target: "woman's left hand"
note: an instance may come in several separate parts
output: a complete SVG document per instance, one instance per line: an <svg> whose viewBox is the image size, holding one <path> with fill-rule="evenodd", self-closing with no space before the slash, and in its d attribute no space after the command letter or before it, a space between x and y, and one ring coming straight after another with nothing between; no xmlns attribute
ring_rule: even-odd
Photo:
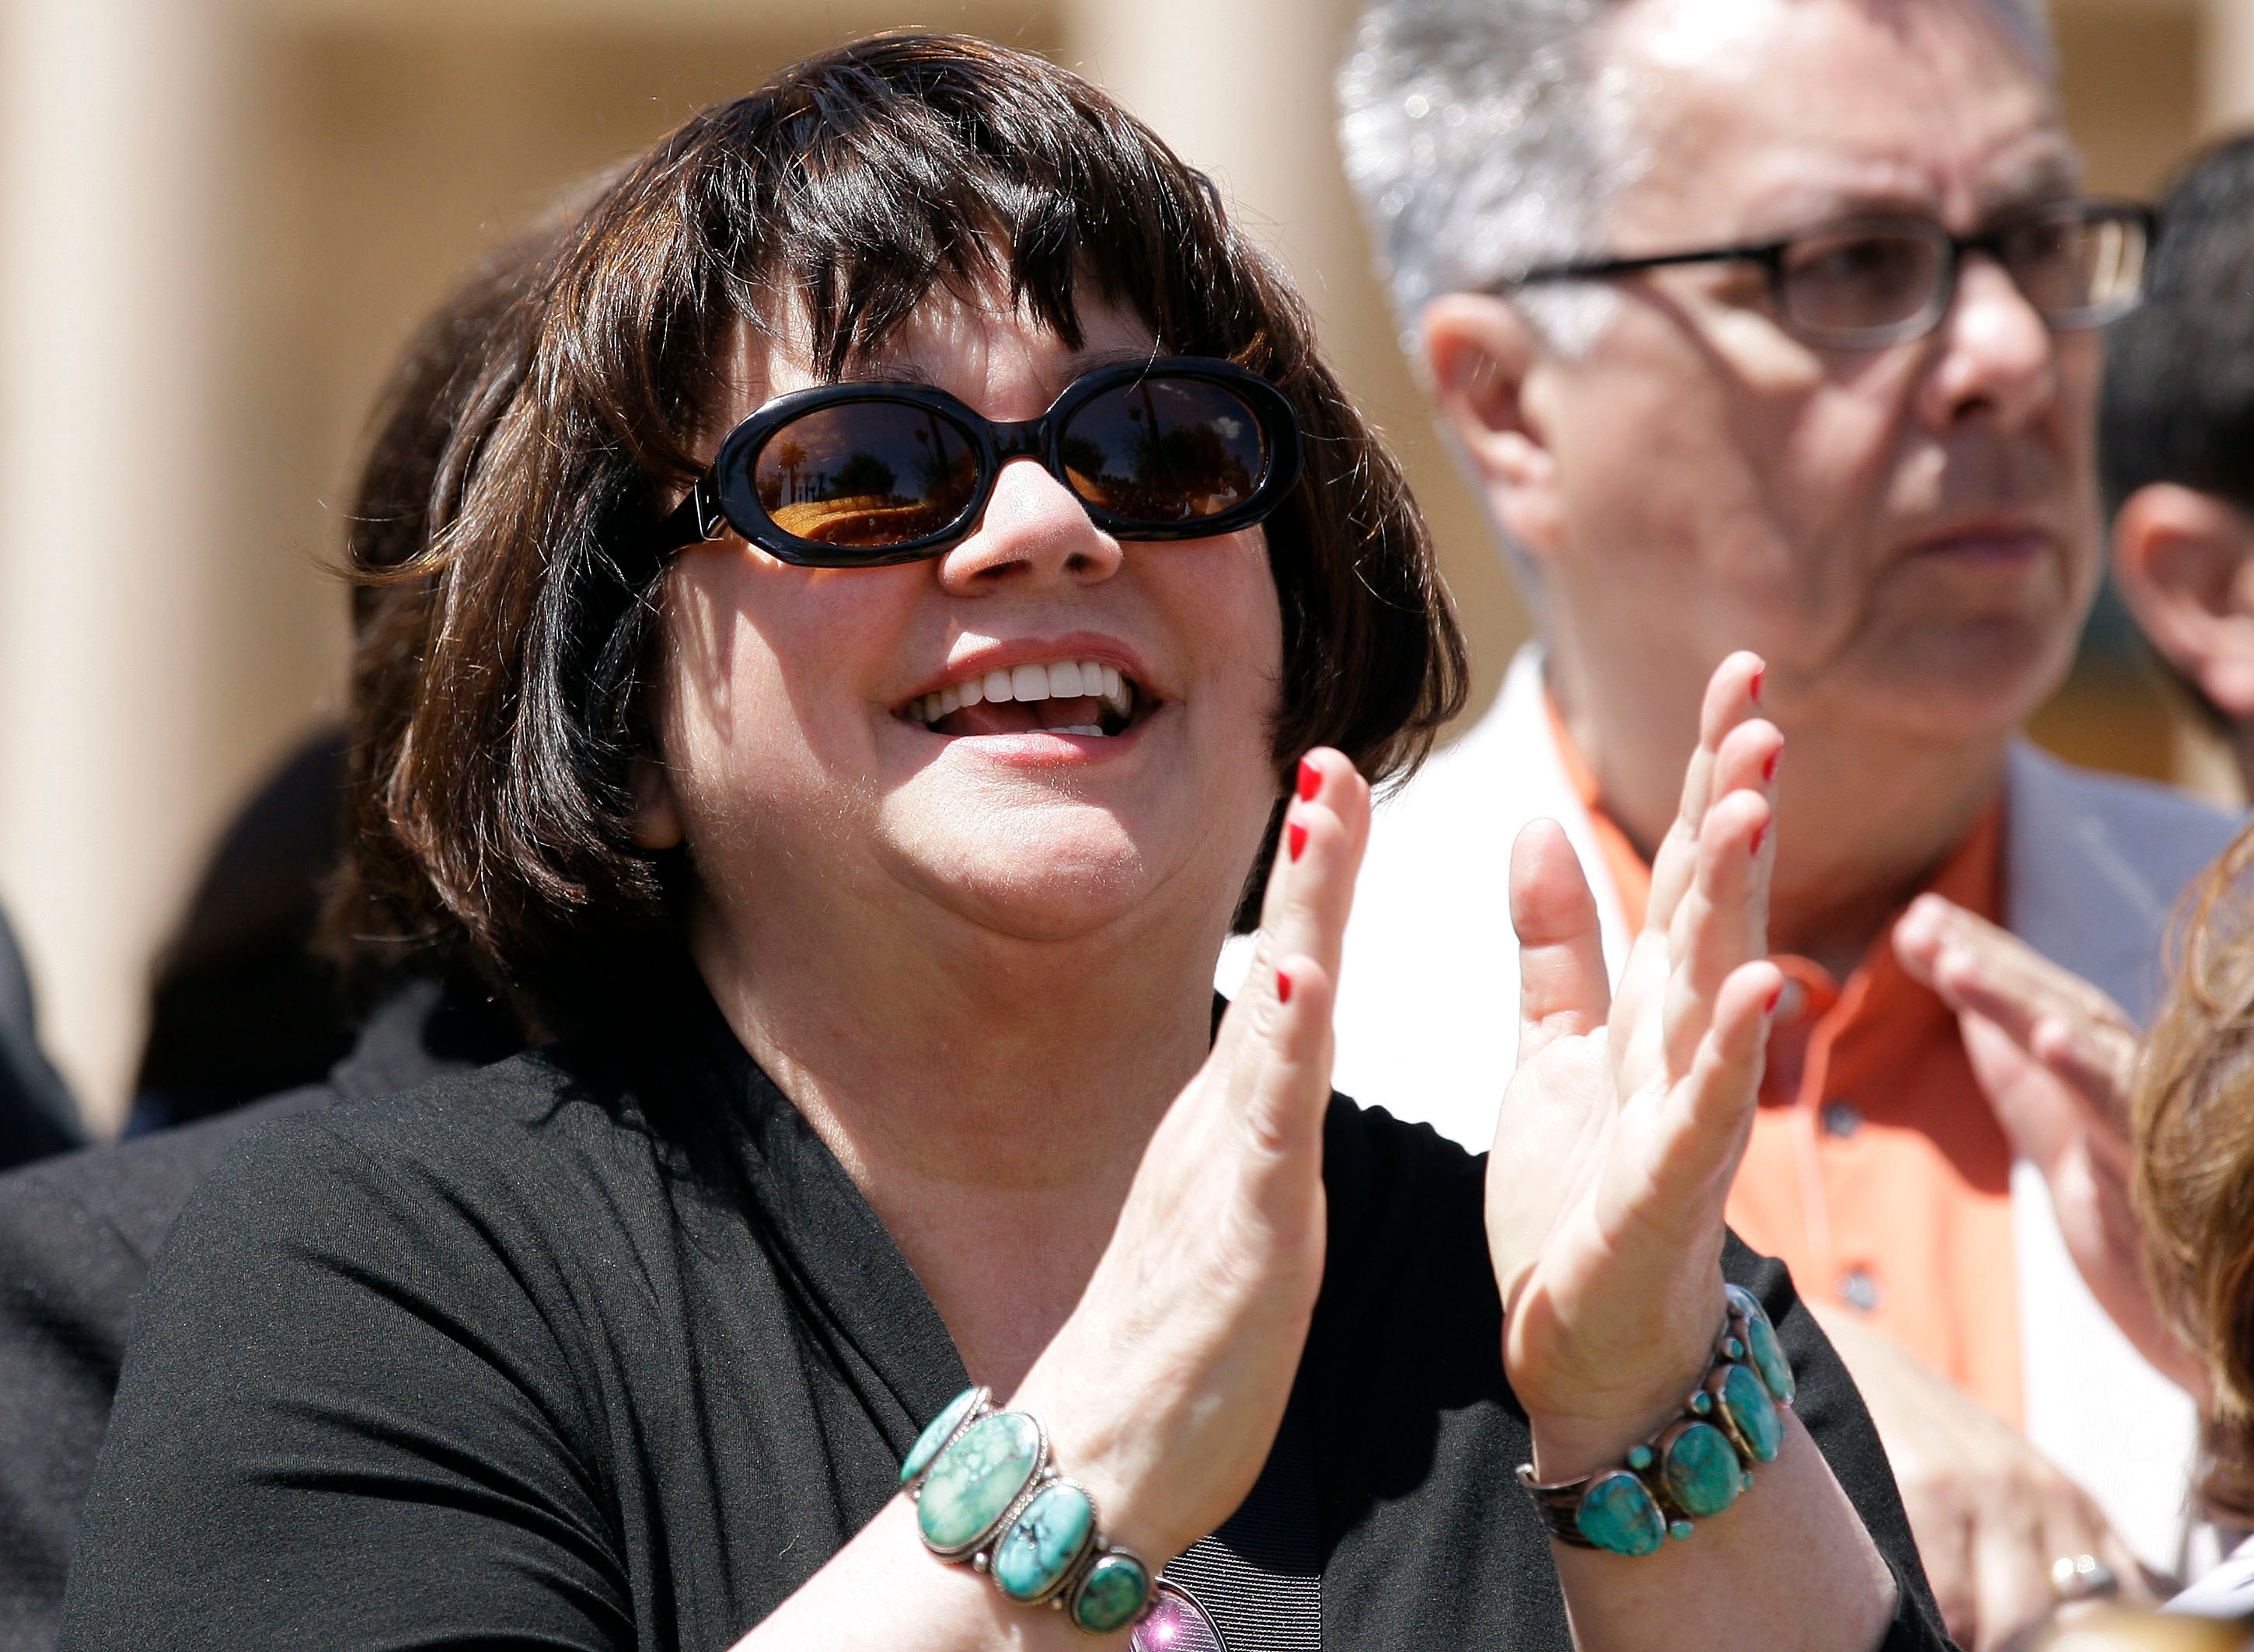
<svg viewBox="0 0 2254 1652"><path fill-rule="evenodd" d="M1610 1465L1678 1411L1708 1362L1724 1310L1720 1269L1725 1202L1751 1130L1768 1026L1782 976L1765 957L1773 785L1782 736L1755 714L1761 662L1742 652L1724 662L1709 683L1677 818L1656 855L1646 925L1634 943L1617 998L1609 993L1594 900L1561 828L1545 820L1527 827L1513 847L1511 915L1521 943L1522 1018L1517 1068L1504 1097L1488 1179L1487 1222L1492 1257L1507 1312L1503 1353L1509 1379L1533 1425L1536 1474L1550 1481Z"/></svg>

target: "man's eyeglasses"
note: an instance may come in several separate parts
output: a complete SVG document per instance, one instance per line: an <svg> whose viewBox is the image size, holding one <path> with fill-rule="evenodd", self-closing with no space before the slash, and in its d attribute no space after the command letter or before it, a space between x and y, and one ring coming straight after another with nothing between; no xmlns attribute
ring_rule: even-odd
<svg viewBox="0 0 2254 1652"><path fill-rule="evenodd" d="M1868 216L1834 223L1774 242L1663 255L1539 267L1496 288L1500 293L1532 284L1611 278L1678 264L1751 262L1765 269L1778 315L1788 330L1813 346L1854 350L1876 348L1922 337L1937 326L1952 304L1959 269L1967 253L1983 253L2001 266L2050 328L2063 331L2100 327L2133 310L2141 298L2146 257L2153 235L2153 214L2140 204L2069 199L2014 212L1971 235L1955 235L1929 218L1909 215Z"/></svg>
<svg viewBox="0 0 2254 1652"><path fill-rule="evenodd" d="M724 438L714 464L656 532L661 554L735 531L778 558L800 566L859 569L936 557L974 529L990 499L1003 464L1018 457L1036 458L1077 499L1098 527L1120 540L1165 541L1219 536L1264 521L1291 492L1303 465L1299 429L1291 402L1264 378L1222 359L1183 357L1099 368L1072 382L1040 418L1016 423L989 421L946 392L912 383L840 383L787 394L760 408Z"/></svg>

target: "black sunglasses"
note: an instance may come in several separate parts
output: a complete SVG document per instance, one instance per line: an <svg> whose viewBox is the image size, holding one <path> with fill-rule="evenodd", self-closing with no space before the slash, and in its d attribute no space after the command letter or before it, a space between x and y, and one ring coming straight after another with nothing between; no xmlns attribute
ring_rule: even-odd
<svg viewBox="0 0 2254 1652"><path fill-rule="evenodd" d="M944 391L910 383L840 383L787 394L760 409L724 438L714 464L656 530L661 555L733 531L780 559L800 566L858 569L936 557L972 530L989 501L1004 463L1034 458L1078 499L1097 527L1121 540L1169 541L1221 536L1265 520L1297 482L1303 465L1298 424L1290 402L1266 379L1223 360L1185 356L1099 368L1073 381L1039 419L1007 423L987 420Z"/></svg>
<svg viewBox="0 0 2254 1652"><path fill-rule="evenodd" d="M1975 234L1956 236L1929 218L1911 215L1864 216L1763 243L1542 267L1497 287L1497 292L1530 284L1615 277L1673 265L1726 262L1753 262L1765 269L1779 316L1791 332L1810 344L1844 349L1876 348L1922 337L1937 326L1953 302L1958 271L1966 253L1982 252L1999 264L2051 329L2068 332L2104 326L2135 309L2142 296L2146 256L2155 234L2152 214L2136 203L2080 199L2049 202L2011 213Z"/></svg>

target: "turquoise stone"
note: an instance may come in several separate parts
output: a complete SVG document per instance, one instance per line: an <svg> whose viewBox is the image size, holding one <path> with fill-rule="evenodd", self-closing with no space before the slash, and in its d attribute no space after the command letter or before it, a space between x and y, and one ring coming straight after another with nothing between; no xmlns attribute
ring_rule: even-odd
<svg viewBox="0 0 2254 1652"><path fill-rule="evenodd" d="M1616 1468L1596 1476L1584 1492L1577 1508L1575 1523L1583 1536L1600 1549L1630 1558L1654 1553L1665 1541L1669 1523L1649 1491L1634 1475Z"/></svg>
<svg viewBox="0 0 2254 1652"><path fill-rule="evenodd" d="M1702 1390L1692 1396L1690 1404L1693 1412L1702 1417L1711 1414L1713 1408L1712 1396Z"/></svg>
<svg viewBox="0 0 2254 1652"><path fill-rule="evenodd" d="M1654 1460L1653 1452L1648 1446L1637 1445L1628 1452L1627 1460L1630 1469L1640 1473L1648 1468Z"/></svg>
<svg viewBox="0 0 2254 1652"><path fill-rule="evenodd" d="M1683 1427L1666 1446L1662 1471L1668 1495L1683 1512L1695 1519L1709 1518L1727 1510L1740 1493L1742 1468L1736 1452L1722 1432L1708 1423L1694 1423Z"/></svg>
<svg viewBox="0 0 2254 1652"><path fill-rule="evenodd" d="M1686 1520L1676 1520L1671 1523L1669 1533L1670 1536L1677 1541L1686 1540L1692 1535L1694 1528L1691 1522Z"/></svg>
<svg viewBox="0 0 2254 1652"><path fill-rule="evenodd" d="M1749 1367L1732 1364L1718 1374L1720 1379L1719 1405L1740 1445L1756 1463L1774 1461L1782 1449L1784 1430L1782 1415L1760 1377Z"/></svg>
<svg viewBox="0 0 2254 1652"><path fill-rule="evenodd" d="M1755 1303L1754 1312L1746 1316L1746 1338L1754 1364L1774 1398L1782 1404L1791 1404L1796 1394L1796 1382L1790 1364L1773 1326Z"/></svg>
<svg viewBox="0 0 2254 1652"><path fill-rule="evenodd" d="M1094 1533L1095 1511L1089 1496L1077 1486L1060 1480L1038 1492L1004 1534L991 1556L990 1572L998 1587L1012 1599L1027 1603L1040 1600L1054 1591L1078 1560Z"/></svg>
<svg viewBox="0 0 2254 1652"><path fill-rule="evenodd" d="M916 1439L901 1466L900 1482L903 1487L914 1481L928 1466L934 1457L978 1402L982 1390L975 1386L963 1391L948 1404Z"/></svg>
<svg viewBox="0 0 2254 1652"><path fill-rule="evenodd" d="M991 1531L1040 1468L1042 1443L1038 1424L1027 1413L1005 1411L984 1418L967 1428L934 1462L922 1487L918 1505L919 1527L928 1545L942 1554L956 1554L975 1547Z"/></svg>
<svg viewBox="0 0 2254 1652"><path fill-rule="evenodd" d="M1076 1627L1092 1634L1108 1634L1128 1625L1141 1612L1151 1593L1152 1579L1144 1564L1130 1554L1115 1550L1102 1555L1080 1584L1070 1602L1069 1614Z"/></svg>
<svg viewBox="0 0 2254 1652"><path fill-rule="evenodd" d="M1723 1346L1724 1356L1732 1361L1742 1361L1746 1356L1746 1347L1734 1336L1726 1338Z"/></svg>

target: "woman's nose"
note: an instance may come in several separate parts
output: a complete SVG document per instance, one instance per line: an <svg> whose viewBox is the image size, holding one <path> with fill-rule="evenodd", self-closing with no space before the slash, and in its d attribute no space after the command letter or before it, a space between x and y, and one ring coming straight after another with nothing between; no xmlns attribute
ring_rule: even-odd
<svg viewBox="0 0 2254 1652"><path fill-rule="evenodd" d="M1097 528L1080 501L1038 461L1019 458L1003 465L985 510L971 533L938 559L939 577L945 586L964 596L1005 585L1032 588L1063 581L1087 583L1110 578L1118 570L1124 555L1117 541Z"/></svg>

